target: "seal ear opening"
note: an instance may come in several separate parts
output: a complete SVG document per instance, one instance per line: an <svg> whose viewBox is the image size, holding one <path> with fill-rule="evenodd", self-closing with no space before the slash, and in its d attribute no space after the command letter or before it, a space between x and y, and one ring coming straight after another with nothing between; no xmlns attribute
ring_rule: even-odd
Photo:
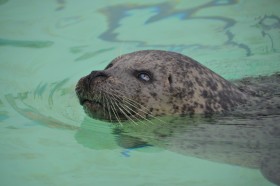
<svg viewBox="0 0 280 186"><path fill-rule="evenodd" d="M170 86L171 86L173 82L172 77L173 76L169 75L168 79Z"/></svg>

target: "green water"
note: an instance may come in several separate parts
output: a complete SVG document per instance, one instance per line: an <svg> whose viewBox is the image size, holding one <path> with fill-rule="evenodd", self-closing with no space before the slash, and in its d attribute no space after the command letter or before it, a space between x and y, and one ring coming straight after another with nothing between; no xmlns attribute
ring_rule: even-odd
<svg viewBox="0 0 280 186"><path fill-rule="evenodd" d="M102 69L114 58L122 54L143 49L159 49L179 52L190 56L224 77L228 79L238 79L249 76L268 75L280 71L280 0L212 0L188 1L178 0L130 1L126 0L118 1L85 0L81 1L67 0L46 1L30 0L1 0L0 5L0 80L1 84L0 101L0 185L6 186L15 185L108 185L137 186L148 185L226 186L273 185L263 177L259 170L219 163L187 156L155 147L148 147L129 150L118 146L109 124L87 119L75 95L74 88L79 78L94 70ZM80 128L82 123L86 123L88 127Z"/></svg>

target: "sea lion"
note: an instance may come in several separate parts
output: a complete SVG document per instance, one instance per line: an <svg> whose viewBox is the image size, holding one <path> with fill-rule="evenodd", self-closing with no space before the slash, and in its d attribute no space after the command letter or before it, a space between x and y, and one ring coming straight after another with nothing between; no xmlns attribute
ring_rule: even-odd
<svg viewBox="0 0 280 186"><path fill-rule="evenodd" d="M242 92L234 85L193 59L184 55L175 52L156 50L144 50L123 55L113 60L104 70L98 71L93 71L88 75L80 79L76 87L76 92L80 102L87 114L93 118L114 122L128 120L132 121L166 115L188 115L199 114L208 115L214 113L221 113L232 109L236 106L246 102L247 98L246 93Z"/></svg>

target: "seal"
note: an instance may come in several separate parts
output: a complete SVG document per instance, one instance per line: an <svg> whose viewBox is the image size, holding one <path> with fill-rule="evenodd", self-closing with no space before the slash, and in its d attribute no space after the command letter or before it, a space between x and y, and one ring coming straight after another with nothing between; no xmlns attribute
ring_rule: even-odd
<svg viewBox="0 0 280 186"><path fill-rule="evenodd" d="M229 82L193 59L178 53L166 51L152 50L144 50L123 55L114 59L104 70L93 71L88 75L80 79L76 86L77 96L86 113L92 118L121 124L125 123L122 127L114 127L112 133L121 147L132 149L145 146L154 146L166 149L181 154L229 164L259 169L265 178L273 183L280 185L280 160L279 156L280 150L280 129L279 125L280 115L280 99L279 95L280 75L276 74L270 77L250 78L235 82ZM199 117L180 117L183 116L192 116L197 113ZM210 118L214 113L222 113ZM126 124L131 122L137 125Z"/></svg>
<svg viewBox="0 0 280 186"><path fill-rule="evenodd" d="M144 50L134 52L120 56L113 60L104 70L98 71L93 71L88 75L80 79L76 86L76 93L78 98L86 113L92 118L114 122L119 122L127 120L133 121L144 120L155 117L167 115L177 115L182 116L186 115L201 114L208 116L209 114L225 112L231 110L236 106L245 103L248 98L248 96L234 85L220 76L191 58L175 52L156 50Z"/></svg>

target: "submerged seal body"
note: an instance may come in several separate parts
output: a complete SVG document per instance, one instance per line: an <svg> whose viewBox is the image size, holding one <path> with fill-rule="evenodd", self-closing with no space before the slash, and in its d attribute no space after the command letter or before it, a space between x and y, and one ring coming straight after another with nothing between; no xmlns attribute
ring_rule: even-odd
<svg viewBox="0 0 280 186"><path fill-rule="evenodd" d="M280 76L276 75L272 78L260 78L257 82L244 80L238 87L218 75L189 57L173 52L154 50L145 50L127 54L114 59L104 70L92 72L88 75L80 79L76 86L76 92L80 102L87 114L92 118L120 123L124 121L145 123L152 123L152 125L125 125L121 128L114 129L114 134L118 134L119 145L126 148L132 148L144 145L149 145L162 147L171 151L219 162L260 169L265 178L280 186L280 166L279 149L280 130L279 125L280 107L279 88ZM216 113L228 112L225 114L220 114L210 118L193 117L189 120L179 116L198 114L207 116ZM167 124L157 117L169 115ZM159 125L153 121L160 121ZM240 108L236 106L243 104Z"/></svg>
<svg viewBox="0 0 280 186"><path fill-rule="evenodd" d="M103 71L93 71L88 75L80 79L76 86L76 92L80 102L83 106L85 111L89 116L94 118L113 122L127 120L136 120L165 115L185 115L202 114L206 115L214 113L218 113L227 111L242 103L246 102L247 96L231 83L204 66L200 64L195 60L181 54L173 52L156 50L144 50L123 55L114 59Z"/></svg>

